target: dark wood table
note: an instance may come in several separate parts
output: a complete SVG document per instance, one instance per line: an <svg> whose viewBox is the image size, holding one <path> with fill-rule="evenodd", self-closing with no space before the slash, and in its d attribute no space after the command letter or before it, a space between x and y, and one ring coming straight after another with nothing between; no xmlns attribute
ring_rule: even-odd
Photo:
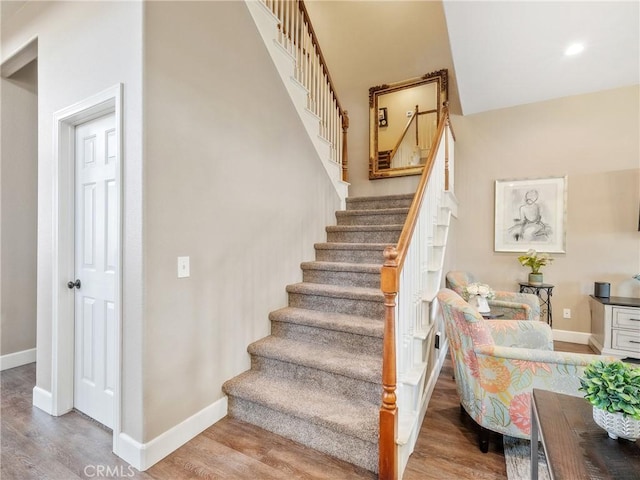
<svg viewBox="0 0 640 480"><path fill-rule="evenodd" d="M614 440L609 437L606 431L597 426L592 418L592 407L585 399L533 388L531 407L531 479L538 479L538 436L541 441L547 460L551 479L566 480L606 479L617 480L640 479L640 441L633 442L622 439Z"/></svg>

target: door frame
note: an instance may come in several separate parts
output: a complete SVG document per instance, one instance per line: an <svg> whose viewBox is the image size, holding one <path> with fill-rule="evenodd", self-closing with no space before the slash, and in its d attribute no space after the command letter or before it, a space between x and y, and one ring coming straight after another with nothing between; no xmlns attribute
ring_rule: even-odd
<svg viewBox="0 0 640 480"><path fill-rule="evenodd" d="M74 405L74 370L75 294L65 284L75 276L74 254L75 250L75 126L111 113L115 114L115 124L118 161L116 165L117 210L119 218L117 224L118 251L115 296L116 303L114 413L113 440L114 450L121 431L122 304L122 229L123 221L122 198L123 193L122 182L122 110L123 84L118 84L88 98L54 113L53 157L52 174L53 178L52 201L52 356L52 414L58 416L71 411Z"/></svg>

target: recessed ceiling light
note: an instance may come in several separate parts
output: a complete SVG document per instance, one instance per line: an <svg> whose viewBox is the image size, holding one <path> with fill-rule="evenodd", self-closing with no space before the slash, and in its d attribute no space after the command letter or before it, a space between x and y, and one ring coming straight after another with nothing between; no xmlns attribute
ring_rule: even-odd
<svg viewBox="0 0 640 480"><path fill-rule="evenodd" d="M584 44L580 43L574 43L567 47L565 51L566 52L564 52L566 56L570 56L575 55L580 53L585 49Z"/></svg>

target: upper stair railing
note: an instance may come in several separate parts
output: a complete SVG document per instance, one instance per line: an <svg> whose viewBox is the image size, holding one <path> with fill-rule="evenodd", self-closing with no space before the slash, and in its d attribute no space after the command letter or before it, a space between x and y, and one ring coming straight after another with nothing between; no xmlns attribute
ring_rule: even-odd
<svg viewBox="0 0 640 480"><path fill-rule="evenodd" d="M295 58L296 68L295 79L308 90L308 103L307 108L320 119L320 137L328 142L331 152L331 160L342 167L342 180L348 182L347 132L349 124L348 112L343 109L338 99L334 85L330 75L305 5L302 0L261 0L280 21L278 40L279 44Z"/></svg>
<svg viewBox="0 0 640 480"><path fill-rule="evenodd" d="M414 343L407 340L420 334L426 327L425 323L429 321L423 307L424 301L430 301L436 293L440 280L440 271L435 264L443 260L433 253L435 245L439 244L437 226L444 192L449 189L449 170L453 168L452 143L453 139L449 124L448 109L445 105L444 114L441 120L418 187L397 245L387 247L384 252L385 260L381 273L381 288L384 294L385 306L382 381L383 385L382 405L380 410L379 479L395 479L398 475L398 404L403 404L396 391L398 378L410 375L417 352L413 352Z"/></svg>

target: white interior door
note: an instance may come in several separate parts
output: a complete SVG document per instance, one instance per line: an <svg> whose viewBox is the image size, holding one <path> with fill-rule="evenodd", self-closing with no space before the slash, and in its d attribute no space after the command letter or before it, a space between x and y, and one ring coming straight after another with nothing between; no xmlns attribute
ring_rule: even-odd
<svg viewBox="0 0 640 480"><path fill-rule="evenodd" d="M114 113L112 113L75 127L75 279L68 286L75 289L75 328L74 407L112 429L114 420L114 399L116 358L115 353L117 309L116 300L116 277L119 273L119 236L118 185L116 181L117 163L119 159Z"/></svg>

